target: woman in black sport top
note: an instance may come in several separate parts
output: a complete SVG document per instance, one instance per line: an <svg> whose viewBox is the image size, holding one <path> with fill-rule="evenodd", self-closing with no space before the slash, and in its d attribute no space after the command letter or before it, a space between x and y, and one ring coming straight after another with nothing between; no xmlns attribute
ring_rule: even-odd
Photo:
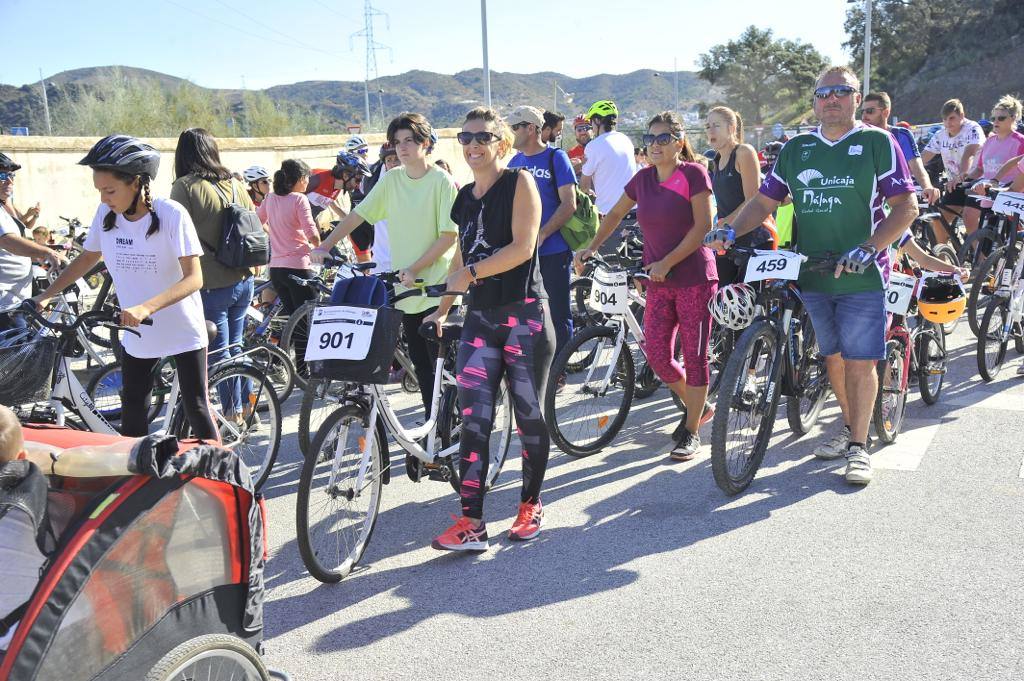
<svg viewBox="0 0 1024 681"><path fill-rule="evenodd" d="M755 150L751 145L743 143L743 124L740 115L727 107L719 106L709 110L705 127L711 147L717 153L710 163L710 171L713 192L717 206L716 227L721 227L735 219L746 202L755 196L761 181L759 161ZM718 255L717 260L719 287L743 281L744 272L729 256ZM761 227L737 240L738 246L774 249L777 239L769 228Z"/></svg>
<svg viewBox="0 0 1024 681"><path fill-rule="evenodd" d="M533 177L517 169L506 169L502 161L512 148L511 130L493 109L479 108L469 111L458 138L475 180L460 190L450 213L460 231L446 286L451 291L468 291L465 319L457 357L457 380L463 421L460 443L460 462L462 515L453 526L432 541L436 549L463 551L485 551L489 542L482 514L495 400L502 376L508 375L517 427L522 441L523 487L517 517L509 534L511 540L528 540L538 535L542 517L540 490L546 470L550 441L540 405L554 346L554 331L539 269L537 242L542 207ZM454 300L444 297L437 311L424 320L441 326Z"/></svg>

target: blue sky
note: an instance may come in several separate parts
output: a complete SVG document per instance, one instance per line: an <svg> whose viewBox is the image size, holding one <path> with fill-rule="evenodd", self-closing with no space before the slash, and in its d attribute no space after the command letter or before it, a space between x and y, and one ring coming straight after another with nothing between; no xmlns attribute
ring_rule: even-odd
<svg viewBox="0 0 1024 681"><path fill-rule="evenodd" d="M363 27L363 0L99 0L2 0L6 60L0 61L0 82L17 85L38 80L40 67L45 75L80 67L119 64L151 69L192 80L201 86L258 88L305 80L362 80L366 66L363 39L348 37ZM736 37L749 24L773 29L777 36L809 42L834 62L848 60L841 47L846 1L734 0L667 2L663 0L585 0L551 3L488 0L488 14L491 70L527 73L551 70L578 77L600 73L626 73L643 67L671 71L675 57L680 70L694 70L697 56L712 46ZM392 48L377 53L379 75L394 75L416 68L449 74L481 65L480 6L478 0L373 0L376 7L389 16L375 21L375 40ZM665 27L678 26L674 34Z"/></svg>

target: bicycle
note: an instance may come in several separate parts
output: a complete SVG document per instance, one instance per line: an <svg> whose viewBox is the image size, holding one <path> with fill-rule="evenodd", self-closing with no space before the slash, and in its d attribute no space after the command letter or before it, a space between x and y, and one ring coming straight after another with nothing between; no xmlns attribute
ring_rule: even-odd
<svg viewBox="0 0 1024 681"><path fill-rule="evenodd" d="M392 407L382 384L337 380L340 389L329 397L336 406L317 431L302 467L298 491L296 520L298 544L303 561L312 576L322 582L337 582L346 577L362 556L375 528L383 484L390 482L388 443L389 434L406 453L406 470L418 482L424 472L431 479L446 481L459 490L459 436L462 414L457 398L457 385L453 374L455 346L461 335L461 323L452 322L445 325L439 343L442 349L436 362L430 416L424 424L406 429ZM492 487L499 474L509 450L512 430L512 404L506 377L497 394L486 485ZM415 295L437 297L453 294L440 286L406 291L391 298L390 304ZM333 343L333 333L318 336L317 345ZM377 350L385 357L390 357L390 347ZM420 333L436 333L432 326L425 326Z"/></svg>
<svg viewBox="0 0 1024 681"><path fill-rule="evenodd" d="M872 414L872 423L879 438L885 445L894 442L901 431L905 415L911 375L916 375L922 400L928 405L935 405L941 393L948 359L942 325L924 317L917 299L918 292L928 286L927 281L932 275L922 276L921 270L911 270L912 274L890 272L890 283L886 296L886 309L892 316L886 335L885 359L877 364L878 390ZM907 319L914 319L916 323L908 326ZM955 278L956 285L961 287L959 278Z"/></svg>
<svg viewBox="0 0 1024 681"><path fill-rule="evenodd" d="M997 239L997 244L991 252L972 272L972 281L967 302L968 322L973 333L977 337L979 333L979 311L984 310L994 292L1002 285L1008 285L1002 281L1005 272L1008 277L1020 255L1021 234L1020 229L1020 218L1016 215L992 211L993 218L990 223ZM1004 188L998 187L990 187L987 192L988 199L996 200Z"/></svg>
<svg viewBox="0 0 1024 681"><path fill-rule="evenodd" d="M578 457L593 455L608 445L623 427L636 392L638 382L631 345L635 345L646 362L645 336L634 309L643 309L645 302L634 283L650 280L638 267L615 269L604 256L594 254L595 267L592 279L593 289L590 306L604 316L604 323L579 330L553 360L546 386L543 411L552 439L563 452ZM684 404L673 394L676 406L685 414ZM717 383L717 370L712 382Z"/></svg>
<svg viewBox="0 0 1024 681"><path fill-rule="evenodd" d="M833 258L813 258L785 251L766 251L734 246L729 249L730 254L749 257L746 280L774 278L764 281L756 298L754 320L739 337L724 369L712 426L711 453L712 469L716 483L725 494L736 495L748 487L760 466L773 431L780 395L787 395L787 418L792 429L799 435L806 434L817 420L830 391L824 359L818 351L815 333L795 282L803 262L809 262L811 271L832 271L836 265Z"/></svg>
<svg viewBox="0 0 1024 681"><path fill-rule="evenodd" d="M1024 267L1024 258L1017 257L1012 269L1003 270L999 287L990 298L980 325L976 349L977 368L985 383L995 380L1004 363L1009 340L1013 339L1017 353L1024 353L1024 330L1021 325L1024 314L1024 281L1020 278ZM992 211L1014 216L1019 220L1024 214L1024 194L1001 191L993 204Z"/></svg>
<svg viewBox="0 0 1024 681"><path fill-rule="evenodd" d="M282 417L280 403L266 375L256 367L246 362L245 358L259 350L252 350L210 365L208 369L208 388L212 415L221 435L221 446L236 451L246 463L253 478L254 487L259 488L267 479L276 460L280 444ZM120 311L97 310L79 314L55 310L47 316L39 312L31 301L26 301L18 309L32 317L41 327L58 335L54 343L54 361L42 371L52 373L48 391L37 392L36 399L17 400L15 411L28 422L46 422L78 429L111 434L120 434L93 401L72 370L67 349L75 340L78 331L88 326L99 326L118 331L139 332L119 325ZM182 439L191 437L191 430L180 402L178 383L175 374L167 399L170 409L164 420L162 430ZM238 385L250 387L241 398L250 406L243 423L236 423L218 409L220 388L230 390ZM62 316L72 316L76 319L70 324L55 321ZM68 409L81 421L67 419ZM47 403L40 410L38 403ZM48 336L40 331L43 340Z"/></svg>

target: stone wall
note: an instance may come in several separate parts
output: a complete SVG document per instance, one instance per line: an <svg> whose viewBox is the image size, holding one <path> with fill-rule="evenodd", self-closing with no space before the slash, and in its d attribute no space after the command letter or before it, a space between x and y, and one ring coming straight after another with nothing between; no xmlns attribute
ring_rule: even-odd
<svg viewBox="0 0 1024 681"><path fill-rule="evenodd" d="M17 136L1 136L0 149L22 166L16 177L14 203L22 212L39 201L42 213L37 224L60 229L64 224L58 216L77 217L88 227L99 204L98 195L92 184L91 171L76 164L97 140L93 138ZM313 168L331 168L338 152L343 146L349 135L319 135L314 136L271 138L225 138L218 140L222 160L229 169L240 172L252 165L262 165L274 172L286 158L302 158ZM449 163L459 184L463 184L471 180L470 172L463 159L461 147L455 138L456 129L437 130L440 139L430 159L443 159ZM154 196L167 197L173 176L175 138L146 139L162 153L161 168L154 184ZM378 133L364 135L370 145L369 163L375 161L385 135Z"/></svg>

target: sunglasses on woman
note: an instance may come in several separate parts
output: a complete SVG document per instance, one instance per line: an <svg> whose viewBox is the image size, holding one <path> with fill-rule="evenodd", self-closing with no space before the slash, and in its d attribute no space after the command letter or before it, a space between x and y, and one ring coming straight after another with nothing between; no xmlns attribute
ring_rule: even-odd
<svg viewBox="0 0 1024 681"><path fill-rule="evenodd" d="M649 146L653 144L657 144L660 146L665 146L669 144L673 141L677 141L682 139L682 135L673 133L662 133L657 135L651 134L644 134L642 137L643 146Z"/></svg>
<svg viewBox="0 0 1024 681"><path fill-rule="evenodd" d="M0 172L0 182L14 181L15 176L15 172Z"/></svg>
<svg viewBox="0 0 1024 681"><path fill-rule="evenodd" d="M494 133L488 131L476 132L477 133L463 131L458 133L456 137L459 143L464 146L467 146L473 142L483 145L487 145L499 140L501 138Z"/></svg>
<svg viewBox="0 0 1024 681"><path fill-rule="evenodd" d="M1005 114L1003 115L993 115L992 118L998 122L1002 122L1006 120L1011 117L1010 116Z"/></svg>
<svg viewBox="0 0 1024 681"><path fill-rule="evenodd" d="M820 100L826 100L833 94L838 98L845 98L857 92L857 89L848 85L831 85L820 87L814 90L814 97Z"/></svg>

